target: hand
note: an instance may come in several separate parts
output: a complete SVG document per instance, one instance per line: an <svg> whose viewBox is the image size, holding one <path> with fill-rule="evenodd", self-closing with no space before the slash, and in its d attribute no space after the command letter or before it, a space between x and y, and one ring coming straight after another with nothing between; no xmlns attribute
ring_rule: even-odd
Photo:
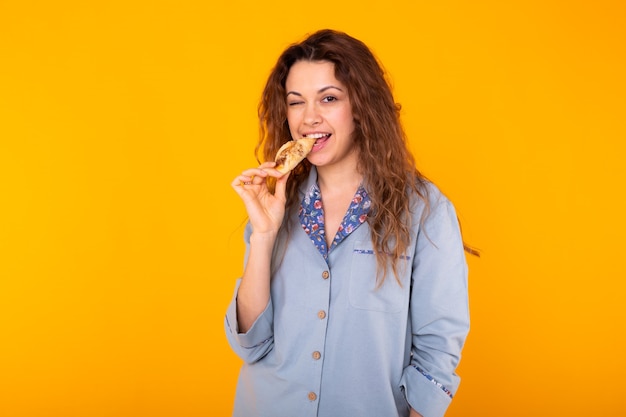
<svg viewBox="0 0 626 417"><path fill-rule="evenodd" d="M412 409L410 411L410 416L408 417L424 417L421 414Z"/></svg>
<svg viewBox="0 0 626 417"><path fill-rule="evenodd" d="M242 199L248 213L253 232L258 234L277 233L282 223L285 212L286 197L285 193L288 174L283 174L275 169L274 170L275 162L267 162L256 168L252 168L244 171L234 179L231 185ZM267 177L273 177L277 178L274 194L270 192L267 186Z"/></svg>

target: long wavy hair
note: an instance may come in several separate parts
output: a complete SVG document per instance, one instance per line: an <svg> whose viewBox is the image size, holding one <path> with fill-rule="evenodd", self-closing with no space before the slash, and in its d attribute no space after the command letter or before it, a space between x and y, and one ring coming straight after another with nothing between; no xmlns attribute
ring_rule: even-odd
<svg viewBox="0 0 626 417"><path fill-rule="evenodd" d="M425 203L424 215L428 214L428 201L426 179L416 168L414 159L407 146L406 136L399 118L400 107L394 100L391 87L381 64L364 43L342 32L326 29L314 33L299 43L292 44L281 54L266 83L258 109L260 125L260 138L256 150L258 160L261 149L263 160L273 160L278 149L286 142L292 139L287 121L287 111L285 82L292 65L299 61L328 61L334 64L335 76L347 89L355 122L354 142L358 148L358 170L363 176L366 189L371 199L371 208L367 218L376 255L380 284L384 279L389 265L398 280L398 260L402 258L410 243L410 191ZM298 205L298 188L307 177L312 166L306 159L292 171L287 183L287 211Z"/></svg>

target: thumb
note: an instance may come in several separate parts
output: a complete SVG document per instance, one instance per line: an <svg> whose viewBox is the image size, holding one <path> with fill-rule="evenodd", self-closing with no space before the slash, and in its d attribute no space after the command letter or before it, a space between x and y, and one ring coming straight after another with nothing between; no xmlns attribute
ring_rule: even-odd
<svg viewBox="0 0 626 417"><path fill-rule="evenodd" d="M291 173L288 173L277 179L275 187L275 197L283 201L286 201L286 187L288 178L290 174Z"/></svg>

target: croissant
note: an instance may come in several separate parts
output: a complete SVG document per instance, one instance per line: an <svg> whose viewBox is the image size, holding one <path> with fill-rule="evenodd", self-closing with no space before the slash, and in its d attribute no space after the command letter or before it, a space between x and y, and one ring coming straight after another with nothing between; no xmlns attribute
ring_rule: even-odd
<svg viewBox="0 0 626 417"><path fill-rule="evenodd" d="M280 147L276 155L275 160L276 164L275 169L284 174L294 169L311 151L317 139L317 138L302 137L298 139L288 141Z"/></svg>

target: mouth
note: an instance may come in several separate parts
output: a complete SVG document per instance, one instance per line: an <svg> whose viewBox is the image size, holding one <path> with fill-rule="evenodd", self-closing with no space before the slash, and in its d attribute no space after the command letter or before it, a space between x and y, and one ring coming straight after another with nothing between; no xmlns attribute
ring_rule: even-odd
<svg viewBox="0 0 626 417"><path fill-rule="evenodd" d="M310 133L312 134L307 134L303 135L303 138L315 138L316 140L312 150L313 151L320 149L326 141L330 138L332 134L330 133Z"/></svg>

